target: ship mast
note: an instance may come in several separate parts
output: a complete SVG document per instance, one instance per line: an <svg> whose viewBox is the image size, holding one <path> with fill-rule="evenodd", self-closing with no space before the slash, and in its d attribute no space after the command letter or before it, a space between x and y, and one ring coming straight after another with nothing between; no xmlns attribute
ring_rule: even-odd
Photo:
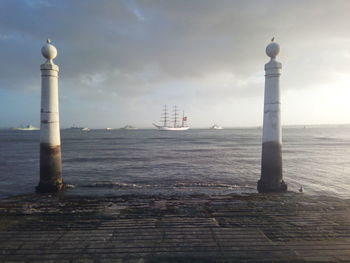
<svg viewBox="0 0 350 263"><path fill-rule="evenodd" d="M174 128L178 127L177 126L177 114L178 116L177 111L177 107L175 104L174 109Z"/></svg>
<svg viewBox="0 0 350 263"><path fill-rule="evenodd" d="M167 125L167 107L168 106L164 105L164 110L162 118L164 120L162 120L164 124L164 127L168 126Z"/></svg>
<svg viewBox="0 0 350 263"><path fill-rule="evenodd" d="M184 127L184 121L185 115L184 114L184 110L183 110L182 123L182 127Z"/></svg>

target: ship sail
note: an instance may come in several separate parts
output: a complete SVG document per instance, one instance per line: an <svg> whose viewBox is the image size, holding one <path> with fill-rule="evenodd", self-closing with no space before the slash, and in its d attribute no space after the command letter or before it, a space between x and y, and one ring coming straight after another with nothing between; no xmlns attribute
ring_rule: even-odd
<svg viewBox="0 0 350 263"><path fill-rule="evenodd" d="M164 107L163 114L161 118L161 122L163 122L163 126L166 127L167 125L168 118L167 109L167 105L164 105Z"/></svg>

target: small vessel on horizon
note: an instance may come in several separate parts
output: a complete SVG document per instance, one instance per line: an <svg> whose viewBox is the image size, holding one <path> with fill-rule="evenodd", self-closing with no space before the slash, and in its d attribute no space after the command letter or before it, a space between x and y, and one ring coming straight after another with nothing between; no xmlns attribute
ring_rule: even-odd
<svg viewBox="0 0 350 263"><path fill-rule="evenodd" d="M76 126L73 124L74 125L69 128L66 128L66 130L82 130L83 128L84 127L80 127Z"/></svg>
<svg viewBox="0 0 350 263"><path fill-rule="evenodd" d="M211 129L220 130L224 129L220 126L215 124L214 125L209 128Z"/></svg>
<svg viewBox="0 0 350 263"><path fill-rule="evenodd" d="M72 130L83 131L89 131L92 129L85 127L80 127L73 125L72 127L64 129L67 130L71 130L74 131Z"/></svg>
<svg viewBox="0 0 350 263"><path fill-rule="evenodd" d="M39 130L41 129L30 124L29 124L25 127L17 127L12 129L15 130L19 130L28 131Z"/></svg>
<svg viewBox="0 0 350 263"><path fill-rule="evenodd" d="M127 125L125 126L119 129L124 130L136 130L137 128L131 125Z"/></svg>
<svg viewBox="0 0 350 263"><path fill-rule="evenodd" d="M181 131L188 130L190 127L186 124L187 120L187 115L186 117L183 110L183 113L181 125L178 125L178 121L177 119L178 117L176 104L174 107L173 124L173 126L169 126L168 123L168 118L167 107L168 106L164 105L164 109L163 114L161 118L162 118L163 126L159 125L153 123L153 124L158 130L165 131Z"/></svg>

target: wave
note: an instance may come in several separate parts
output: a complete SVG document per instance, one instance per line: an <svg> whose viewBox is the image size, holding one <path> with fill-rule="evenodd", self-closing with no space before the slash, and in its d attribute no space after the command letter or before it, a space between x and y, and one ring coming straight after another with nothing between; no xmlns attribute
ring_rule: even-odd
<svg viewBox="0 0 350 263"><path fill-rule="evenodd" d="M323 140L337 140L340 138L330 137L314 137L314 139Z"/></svg>
<svg viewBox="0 0 350 263"><path fill-rule="evenodd" d="M213 149L207 148L205 149L185 149L173 150L176 152L208 152L213 151Z"/></svg>
<svg viewBox="0 0 350 263"><path fill-rule="evenodd" d="M85 187L100 188L143 188L144 186L139 185L131 183L125 183L108 181L105 181L101 182L97 182L89 184L83 185L81 185L81 187Z"/></svg>
<svg viewBox="0 0 350 263"><path fill-rule="evenodd" d="M194 144L205 145L212 144L212 142L208 141L193 141L190 143Z"/></svg>
<svg viewBox="0 0 350 263"><path fill-rule="evenodd" d="M189 188L193 187L208 188L217 188L236 189L240 188L241 189L243 188L248 189L252 188L252 186L244 185L245 186L233 184L213 183L199 183L195 182L189 183L181 183L183 182L177 183L164 185L156 184L145 184L127 183L108 181L102 181L100 182L95 182L88 184L79 186L81 187L102 188L166 188L164 187L171 188Z"/></svg>
<svg viewBox="0 0 350 263"><path fill-rule="evenodd" d="M176 141L178 139L175 137L151 137L147 139L152 140L172 140Z"/></svg>
<svg viewBox="0 0 350 263"><path fill-rule="evenodd" d="M64 162L94 162L98 161L103 162L118 161L116 162L127 161L133 162L138 161L148 161L148 158L144 157L90 157L92 158L84 157L77 157L79 158L75 158L65 159Z"/></svg>
<svg viewBox="0 0 350 263"><path fill-rule="evenodd" d="M200 187L217 188L226 188L230 189L239 188L252 188L246 185L242 186L234 184L230 184L214 183L199 183L193 182L195 183L178 183L174 184L174 187Z"/></svg>

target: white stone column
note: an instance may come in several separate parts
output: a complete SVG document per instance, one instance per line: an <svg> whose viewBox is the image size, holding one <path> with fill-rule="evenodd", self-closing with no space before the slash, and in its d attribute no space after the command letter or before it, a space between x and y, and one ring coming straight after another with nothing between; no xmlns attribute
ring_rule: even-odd
<svg viewBox="0 0 350 263"><path fill-rule="evenodd" d="M276 61L276 57L280 49L279 45L272 41L266 48L266 53L271 59L265 66L265 85L264 108L263 131L262 153L261 170L261 177L258 183L257 188L259 192L282 192L287 191L287 185L283 182L282 163L282 154L281 150L282 144L282 135L280 115L280 89L279 85L280 71L282 67L280 62Z"/></svg>
<svg viewBox="0 0 350 263"><path fill-rule="evenodd" d="M58 94L58 77L59 67L54 64L53 60L57 55L57 49L52 45L50 40L48 38L47 44L43 46L41 50L42 54L47 60L40 68L42 73L41 76L41 115L40 138L40 180L39 184L36 188L37 192L56 192L62 189L64 185L62 177L61 154L60 132L59 117Z"/></svg>

